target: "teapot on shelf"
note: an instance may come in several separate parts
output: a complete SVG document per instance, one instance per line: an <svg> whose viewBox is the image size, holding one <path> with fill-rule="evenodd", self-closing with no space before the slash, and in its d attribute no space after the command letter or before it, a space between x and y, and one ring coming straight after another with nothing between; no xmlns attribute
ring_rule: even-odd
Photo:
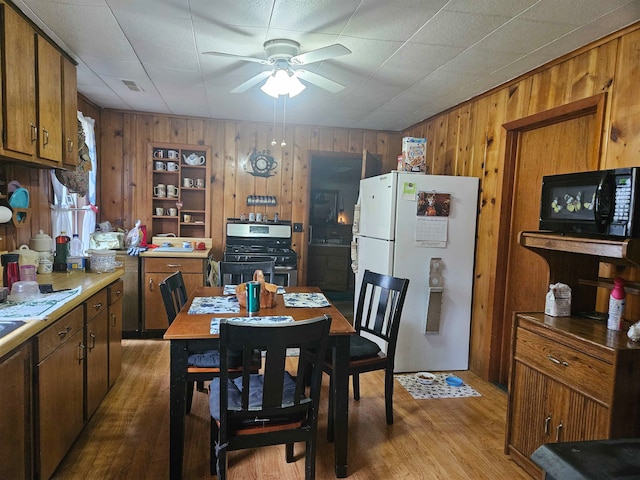
<svg viewBox="0 0 640 480"><path fill-rule="evenodd" d="M206 158L202 155L198 155L194 153L192 153L189 155L183 154L183 159L185 164L190 165L201 165L205 164Z"/></svg>

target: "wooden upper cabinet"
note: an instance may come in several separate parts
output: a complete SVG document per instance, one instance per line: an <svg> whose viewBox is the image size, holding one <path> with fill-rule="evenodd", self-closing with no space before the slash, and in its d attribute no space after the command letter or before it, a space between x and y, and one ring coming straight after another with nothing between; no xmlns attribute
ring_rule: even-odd
<svg viewBox="0 0 640 480"><path fill-rule="evenodd" d="M77 83L75 65L65 57L59 49L45 37L39 34L30 22L17 11L7 4L0 2L3 28L0 28L2 55L2 142L0 146L0 155L39 167L62 167L75 169L77 162Z"/></svg>
<svg viewBox="0 0 640 480"><path fill-rule="evenodd" d="M2 114L3 120L3 150L9 157L13 153L24 155L23 159L28 159L36 155L37 131L35 77L34 73L35 57L35 32L28 22L12 9L6 5L0 5L3 16L4 25L2 42L3 48L2 80L4 87L4 93Z"/></svg>
<svg viewBox="0 0 640 480"><path fill-rule="evenodd" d="M62 56L59 51L41 36L37 34L37 84L39 140L38 154L40 158L60 163L62 160Z"/></svg>
<svg viewBox="0 0 640 480"><path fill-rule="evenodd" d="M63 57L62 59L63 77L62 75L63 87L63 156L62 161L65 168L75 170L78 162L78 131L77 106L77 77L76 66L70 61Z"/></svg>

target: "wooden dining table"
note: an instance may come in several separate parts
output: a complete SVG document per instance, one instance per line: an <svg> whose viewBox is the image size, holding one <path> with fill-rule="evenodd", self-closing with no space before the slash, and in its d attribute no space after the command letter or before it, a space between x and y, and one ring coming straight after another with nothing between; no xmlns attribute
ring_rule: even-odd
<svg viewBox="0 0 640 480"><path fill-rule="evenodd" d="M170 342L170 480L182 479L185 433L187 369L188 352L218 348L219 337L210 333L210 325L212 318L249 316L245 308L240 306L240 313L222 313L188 314L189 310L194 298L223 296L223 287L198 287L193 293L164 334L164 339ZM272 308L263 308L253 315L262 316L290 316L295 320L303 320L318 317L324 314L330 315L332 319L330 330L330 346L335 366L333 384L334 418L330 420L334 425L335 477L342 478L347 476L347 446L348 424L349 380L348 369L350 336L356 332L353 327L333 304L326 307L285 307L282 295L277 294ZM322 293L317 287L285 287L286 293Z"/></svg>

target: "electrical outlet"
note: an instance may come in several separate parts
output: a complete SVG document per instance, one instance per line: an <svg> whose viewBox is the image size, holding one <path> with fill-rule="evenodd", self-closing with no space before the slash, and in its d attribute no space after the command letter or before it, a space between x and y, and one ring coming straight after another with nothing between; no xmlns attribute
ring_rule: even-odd
<svg viewBox="0 0 640 480"><path fill-rule="evenodd" d="M303 232L303 224L301 223L294 223L293 226L293 231L296 232Z"/></svg>

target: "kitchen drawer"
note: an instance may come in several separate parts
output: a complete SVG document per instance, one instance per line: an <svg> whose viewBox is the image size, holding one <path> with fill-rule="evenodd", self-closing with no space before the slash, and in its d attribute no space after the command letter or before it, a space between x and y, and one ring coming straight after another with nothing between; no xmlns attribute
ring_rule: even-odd
<svg viewBox="0 0 640 480"><path fill-rule="evenodd" d="M124 295L124 285L123 280L119 280L112 284L107 287L108 293L108 305L112 305L121 299Z"/></svg>
<svg viewBox="0 0 640 480"><path fill-rule="evenodd" d="M38 362L40 362L63 344L77 332L82 330L84 317L83 308L79 306L64 316L49 327L37 335L38 347Z"/></svg>
<svg viewBox="0 0 640 480"><path fill-rule="evenodd" d="M155 272L172 273L180 270L183 273L203 273L203 260L196 258L177 258L144 258L144 268L145 272Z"/></svg>
<svg viewBox="0 0 640 480"><path fill-rule="evenodd" d="M85 303L87 307L86 320L88 321L95 317L107 309L108 305L107 300L108 296L107 289L105 288L88 299Z"/></svg>
<svg viewBox="0 0 640 480"><path fill-rule="evenodd" d="M610 405L612 399L613 389L614 367L610 364L585 354L577 350L558 343L552 340L519 327L517 331L515 354L516 359L546 374L572 388L606 405Z"/></svg>
<svg viewBox="0 0 640 480"><path fill-rule="evenodd" d="M349 264L347 257L343 256L331 256L326 258L326 268L333 270L346 270Z"/></svg>

